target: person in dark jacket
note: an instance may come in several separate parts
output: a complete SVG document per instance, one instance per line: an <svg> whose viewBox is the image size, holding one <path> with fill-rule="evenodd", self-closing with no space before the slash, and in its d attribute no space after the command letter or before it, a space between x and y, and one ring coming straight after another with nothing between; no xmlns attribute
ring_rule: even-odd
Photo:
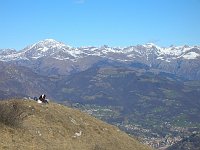
<svg viewBox="0 0 200 150"><path fill-rule="evenodd" d="M46 101L46 96L47 95L43 94L39 97L39 100L43 103L48 103L47 99Z"/></svg>

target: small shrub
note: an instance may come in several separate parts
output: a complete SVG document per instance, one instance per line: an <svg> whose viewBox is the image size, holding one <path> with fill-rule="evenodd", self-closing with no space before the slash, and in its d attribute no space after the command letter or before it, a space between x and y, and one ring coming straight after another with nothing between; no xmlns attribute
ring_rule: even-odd
<svg viewBox="0 0 200 150"><path fill-rule="evenodd" d="M25 111L25 107L18 102L17 101L13 101L10 103L0 103L0 123L4 124L8 126L15 127L20 127L20 124L21 126L23 120L26 116Z"/></svg>

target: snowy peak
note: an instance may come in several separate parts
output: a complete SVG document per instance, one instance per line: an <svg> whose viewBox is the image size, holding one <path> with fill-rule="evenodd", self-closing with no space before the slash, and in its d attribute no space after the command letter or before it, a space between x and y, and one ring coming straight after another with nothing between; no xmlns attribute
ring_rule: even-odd
<svg viewBox="0 0 200 150"><path fill-rule="evenodd" d="M58 49L65 48L69 48L69 46L66 46L64 43L56 41L57 40L49 39L44 39L46 40L39 41L39 42L25 48L24 51L27 51L33 49L38 51L42 51L44 52L48 50L49 49L54 49L52 48L56 49L54 48Z"/></svg>
<svg viewBox="0 0 200 150"><path fill-rule="evenodd" d="M190 46L186 45L182 46L175 46L173 45L169 47L160 47L152 43L148 43L146 44L141 46L137 46L138 49L143 49L142 51L144 52L145 50L145 54L153 54L153 53L157 55L157 59L161 59L167 61L165 62L169 62L169 60L176 59L181 59L179 58L186 59L195 59L199 57L200 55L200 47L196 46Z"/></svg>
<svg viewBox="0 0 200 150"><path fill-rule="evenodd" d="M64 43L56 41L57 40L50 39L47 39L40 41L36 43L25 48L21 51L22 55L23 55L29 59L36 59L44 57L48 57L53 56L58 54L63 55L60 53L66 53L64 54L68 53L69 50L70 52L71 47L64 44Z"/></svg>
<svg viewBox="0 0 200 150"><path fill-rule="evenodd" d="M168 57L172 57L174 59L179 58L183 57L181 58L188 59L194 59L199 56L200 52L200 47L192 46L188 46L184 45L186 46L173 46L166 48L161 48L160 51L160 55ZM195 56L196 57L191 57L191 56Z"/></svg>
<svg viewBox="0 0 200 150"><path fill-rule="evenodd" d="M47 47L52 48L53 47L60 48L64 47L68 47L70 46L66 46L64 43L56 41L57 40L51 39L47 39L43 40L33 45L35 46L38 45L36 46Z"/></svg>
<svg viewBox="0 0 200 150"><path fill-rule="evenodd" d="M144 45L143 46L143 47L152 49L153 48L161 49L160 48L160 47L153 43L148 43Z"/></svg>
<svg viewBox="0 0 200 150"><path fill-rule="evenodd" d="M8 55L13 54L17 52L15 49L0 49L0 55Z"/></svg>

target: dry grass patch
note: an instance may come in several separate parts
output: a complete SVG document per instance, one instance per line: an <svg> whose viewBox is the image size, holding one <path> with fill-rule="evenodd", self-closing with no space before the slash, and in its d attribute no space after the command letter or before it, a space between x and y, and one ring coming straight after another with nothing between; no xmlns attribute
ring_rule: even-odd
<svg viewBox="0 0 200 150"><path fill-rule="evenodd" d="M0 125L0 149L8 149L33 150L37 149L56 150L148 150L149 148L141 144L137 141L115 127L107 124L88 115L76 110L57 104L53 103L47 104L39 104L33 101L17 100L11 100L13 101L0 102L0 108L4 108L0 111L2 111ZM7 117L12 119L10 120L6 119Z"/></svg>

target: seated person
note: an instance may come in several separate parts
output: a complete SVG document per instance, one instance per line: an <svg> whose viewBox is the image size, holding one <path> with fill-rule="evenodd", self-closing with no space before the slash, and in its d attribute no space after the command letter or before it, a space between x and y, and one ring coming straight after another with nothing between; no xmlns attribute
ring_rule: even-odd
<svg viewBox="0 0 200 150"><path fill-rule="evenodd" d="M47 95L43 94L39 97L39 99L41 102L38 101L38 103L48 103L48 100L44 99L47 97L45 96Z"/></svg>

